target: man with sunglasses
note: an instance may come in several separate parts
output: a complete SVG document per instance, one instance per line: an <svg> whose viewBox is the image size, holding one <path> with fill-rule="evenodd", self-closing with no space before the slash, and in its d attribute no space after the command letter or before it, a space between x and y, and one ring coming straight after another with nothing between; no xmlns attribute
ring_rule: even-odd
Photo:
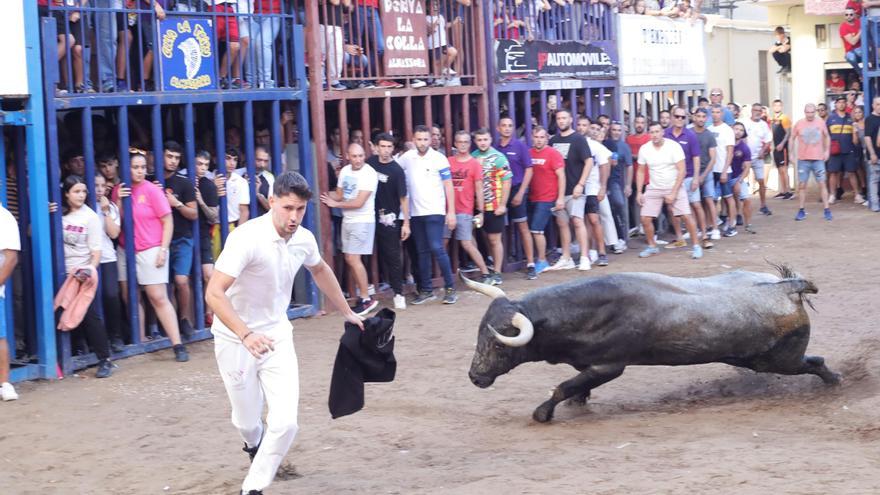
<svg viewBox="0 0 880 495"><path fill-rule="evenodd" d="M686 127L687 119L687 113L685 109L680 107L674 107L672 114L672 122L670 127L665 130L664 137L677 142L681 147L685 156L685 177L683 182L688 202L696 217L700 232L705 236L706 231L705 219L701 204L700 184L698 180L694 181L694 173L700 171L700 162L701 150L698 137L694 132ZM676 236L676 241L667 245L666 248L679 248L687 245L682 236L680 222L674 221L672 222ZM671 205L667 205L670 218L676 218L672 213ZM695 244L700 240L696 239Z"/></svg>
<svg viewBox="0 0 880 495"><path fill-rule="evenodd" d="M749 147L751 155L751 167L754 172L755 178L759 186L759 194L761 206L759 211L765 215L771 215L772 213L767 206L766 201L766 187L765 180L764 161L770 152L773 136L771 130L766 121L762 119L763 107L758 103L754 103L751 107L751 118L743 123L747 134L747 143Z"/></svg>
<svg viewBox="0 0 880 495"><path fill-rule="evenodd" d="M860 17L856 15L855 9L849 4L844 13L845 22L840 24L839 34L843 42L845 53L845 60L854 67L856 71L860 70L861 55L860 51L861 41L861 26Z"/></svg>
<svg viewBox="0 0 880 495"><path fill-rule="evenodd" d="M722 108L722 121L729 126L732 126L736 121L736 120L732 112L722 103L723 97L723 91L719 88L714 88L710 90L710 106L720 105Z"/></svg>

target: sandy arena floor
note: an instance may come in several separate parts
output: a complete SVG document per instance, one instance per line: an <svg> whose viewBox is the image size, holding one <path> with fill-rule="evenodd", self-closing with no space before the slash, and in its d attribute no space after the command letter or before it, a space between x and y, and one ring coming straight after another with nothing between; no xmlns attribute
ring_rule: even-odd
<svg viewBox="0 0 880 495"><path fill-rule="evenodd" d="M413 307L400 313L397 328L398 377L393 383L367 385L367 408L353 416L331 421L325 403L342 320L334 315L294 323L301 377L300 433L287 458L287 478L272 485L266 494L582 494L880 494L880 399L877 394L880 341L877 335L880 216L848 201L834 208L835 221L824 222L813 192L808 202L809 220L794 223L795 201L769 200L775 215L754 219L759 233L721 240L701 261L691 261L683 250L667 250L651 260L638 260L639 241L605 268L547 274L530 283L519 274L506 275L504 289L514 298L537 286L618 271L653 271L682 276L703 276L737 268L771 271L763 259L788 262L818 285L809 353L825 356L830 367L844 374L844 385L827 389L817 377L762 375L722 365L629 368L621 378L596 390L586 407L560 405L552 424L534 424L530 414L556 384L574 375L572 368L537 363L521 366L484 391L470 384L467 375L480 318L488 299L464 289L456 306ZM20 401L0 404L0 492L7 494L234 494L248 467L240 440L229 421L229 406L215 366L211 342L189 346L193 359L187 364L174 363L170 350L121 361L112 379L95 380L93 369L61 381L20 384Z"/></svg>

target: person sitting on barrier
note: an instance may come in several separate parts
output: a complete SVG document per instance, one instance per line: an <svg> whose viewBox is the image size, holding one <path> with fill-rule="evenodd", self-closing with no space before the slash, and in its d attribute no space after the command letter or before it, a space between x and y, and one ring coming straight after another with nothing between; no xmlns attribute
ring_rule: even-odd
<svg viewBox="0 0 880 495"><path fill-rule="evenodd" d="M68 90L64 89L70 82L68 77L72 75L74 91L78 93L95 92L84 82L83 47L82 40L85 36L84 25L81 21L82 13L78 11L64 10L49 11L49 0L38 0L39 17L50 17L55 18L57 42L57 59L62 65L61 75L62 86L56 89L56 95L66 94ZM53 7L58 8L67 4L73 7L75 2L65 2L61 0L51 0ZM68 64L66 58L69 54L71 58L70 63L72 74L68 72ZM88 2L80 0L79 4L84 7Z"/></svg>
<svg viewBox="0 0 880 495"><path fill-rule="evenodd" d="M216 13L216 17L213 18L215 35L218 45L218 51L223 54L220 61L218 73L221 89L242 89L241 72L241 64L239 60L240 47L239 24L236 16L237 0L203 0L207 5L207 11Z"/></svg>
<svg viewBox="0 0 880 495"><path fill-rule="evenodd" d="M9 366L10 355L6 337L7 327L5 291L6 282L11 276L18 262L18 254L21 249L18 225L14 216L1 203L0 206L0 251L0 400L9 401L19 399L14 387L9 381L10 377Z"/></svg>
<svg viewBox="0 0 880 495"><path fill-rule="evenodd" d="M429 15L427 15L429 60L431 67L431 73L435 75L433 86L461 86L461 81L453 67L457 58L458 53L457 49L447 42L447 30L453 29L456 24L461 22L460 17L447 24L446 19L440 11L439 0L431 0ZM415 81L412 87L419 87L422 85L416 86Z"/></svg>
<svg viewBox="0 0 880 495"><path fill-rule="evenodd" d="M155 23L151 14L142 14L117 12L118 41L117 46L116 66L117 72L116 91L123 92L133 89L138 89L150 91L155 90L155 82L152 78L154 53L153 48ZM127 8L133 9L154 10L156 20L165 20L165 8L170 0L140 0L139 5L136 0L127 0ZM134 81L138 75L132 66L127 73L126 66L130 58L129 54L133 47L136 54L143 54L142 66L137 68L142 70L139 76L144 82L144 87L138 88ZM132 84L128 83L127 75L131 76ZM135 35L139 35L139 39L135 40ZM133 46L134 40L138 43Z"/></svg>
<svg viewBox="0 0 880 495"><path fill-rule="evenodd" d="M94 180L95 193L98 207L96 212L103 227L101 247L100 277L101 281L101 294L105 325L110 341L111 351L116 352L124 351L124 342L128 333L125 324L124 312L120 295L120 288L118 282L118 259L113 240L118 238L120 231L121 223L118 207L109 199L107 181L101 174L96 174Z"/></svg>
<svg viewBox="0 0 880 495"><path fill-rule="evenodd" d="M173 347L177 362L185 362L189 360L188 352L181 342L176 312L168 297L168 272L167 259L173 231L171 208L165 195L160 188L146 180L146 156L142 150L132 149L130 154L131 186L122 183L114 189L112 196L120 211L124 211L122 207L122 200L130 196L133 221L134 246L137 282L143 289ZM141 341L146 340L142 305L137 301L127 301L128 291L123 289L123 300L128 304L138 304L141 317ZM127 281L127 260L125 255L119 257L119 281ZM120 237L120 248L125 248L124 237Z"/></svg>
<svg viewBox="0 0 880 495"><path fill-rule="evenodd" d="M77 175L70 175L64 181L62 187L62 240L64 248L64 259L67 276L83 281L92 278L92 273L96 273L101 262L102 240L104 228L97 214L86 204L88 193L85 179ZM91 351L95 353L98 360L98 368L95 378L105 378L111 376L114 366L110 361L110 351L109 342L103 320L96 309L94 298L82 316L81 324L75 329L84 333ZM61 316L61 309L56 310L56 320Z"/></svg>

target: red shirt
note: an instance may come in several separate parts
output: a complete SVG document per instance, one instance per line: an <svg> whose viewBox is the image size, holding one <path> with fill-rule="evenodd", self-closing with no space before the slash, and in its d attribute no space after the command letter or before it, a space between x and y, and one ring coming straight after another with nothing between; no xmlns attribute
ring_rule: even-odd
<svg viewBox="0 0 880 495"><path fill-rule="evenodd" d="M565 163L562 156L557 150L550 146L546 146L540 150L533 148L530 149L530 153L532 165L533 175L529 188L529 201L534 202L555 202L558 197L558 179L555 171L564 168Z"/></svg>
<svg viewBox="0 0 880 495"><path fill-rule="evenodd" d="M357 0L356 4L379 9L379 0Z"/></svg>
<svg viewBox="0 0 880 495"><path fill-rule="evenodd" d="M851 44L846 40L845 35L856 34L860 32L860 17L854 17L854 23L843 22L840 26L839 33L843 41L845 52L849 52L861 46L861 41L854 45Z"/></svg>
<svg viewBox="0 0 880 495"><path fill-rule="evenodd" d="M836 82L830 78L826 83L827 89L833 92L841 92L845 91L845 87L846 83L841 77Z"/></svg>
<svg viewBox="0 0 880 495"><path fill-rule="evenodd" d="M475 195L475 182L478 181L482 184L482 167L480 163L477 159L471 157L467 160L463 162L454 157L448 157L450 167L455 197L455 210L456 214L462 214L473 215L474 211Z"/></svg>
<svg viewBox="0 0 880 495"><path fill-rule="evenodd" d="M283 0L255 0L254 5L254 13L263 14L281 14L281 4Z"/></svg>
<svg viewBox="0 0 880 495"><path fill-rule="evenodd" d="M637 157L640 148L651 140L650 134L646 132L639 135L634 134L627 136L626 143L630 146L633 157ZM645 176L645 184L649 184L649 175L647 167L643 167ZM634 159L634 166L636 164Z"/></svg>

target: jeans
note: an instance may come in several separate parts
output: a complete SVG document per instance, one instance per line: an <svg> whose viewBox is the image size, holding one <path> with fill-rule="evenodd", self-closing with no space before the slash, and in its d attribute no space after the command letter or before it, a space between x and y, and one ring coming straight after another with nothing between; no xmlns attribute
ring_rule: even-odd
<svg viewBox="0 0 880 495"><path fill-rule="evenodd" d="M612 215L617 233L618 239L626 240L628 237L628 207L626 198L621 184L615 181L608 184L607 195L611 205Z"/></svg>
<svg viewBox="0 0 880 495"><path fill-rule="evenodd" d="M96 44L96 51L98 59L98 79L100 83L100 91L106 91L110 89L115 89L115 56L117 48L117 26L115 12L97 12L94 16L95 22ZM92 0L93 6L97 8L105 8L122 9L122 0Z"/></svg>
<svg viewBox="0 0 880 495"><path fill-rule="evenodd" d="M443 277L446 288L452 288L454 284L449 257L443 246L443 230L445 222L445 215L428 215L411 217L412 235L415 241L418 255L418 274L420 278L419 287L424 291L429 291L433 289L431 277L432 273L431 254L437 260Z"/></svg>
<svg viewBox="0 0 880 495"><path fill-rule="evenodd" d="M254 52L257 56L257 60L254 61L259 75L259 86L263 88L275 88L276 84L273 78L275 40L279 33L281 26L281 18L267 16L263 17L255 17L251 25L253 29L251 42L255 44Z"/></svg>
<svg viewBox="0 0 880 495"><path fill-rule="evenodd" d="M375 73L376 69L381 63L385 47L383 30L378 9L360 5L357 6L355 32L355 40L361 43L360 45L370 56L370 62L367 67L370 77L375 77ZM372 30L367 22L368 23L372 23Z"/></svg>
<svg viewBox="0 0 880 495"><path fill-rule="evenodd" d="M339 79L345 53L343 50L343 34L341 26L327 25L319 25L322 51L324 56L326 69L326 77L331 85L339 83Z"/></svg>
<svg viewBox="0 0 880 495"><path fill-rule="evenodd" d="M854 67L856 71L860 71L861 54L860 52L861 48L859 48L845 53L845 60L849 63Z"/></svg>
<svg viewBox="0 0 880 495"><path fill-rule="evenodd" d="M878 187L880 187L880 163L876 164L872 164L868 163L868 197L869 205L872 211L876 212L880 211L880 191L878 191Z"/></svg>
<svg viewBox="0 0 880 495"><path fill-rule="evenodd" d="M376 252L379 257L379 262L383 276L390 286L396 295L403 293L402 278L402 259L401 236L401 222L397 221L394 226L387 226L380 223L376 223L375 240Z"/></svg>
<svg viewBox="0 0 880 495"><path fill-rule="evenodd" d="M93 300L86 312L81 322L76 331L82 332L85 336L90 350L94 353L99 360L103 360L109 358L110 354L109 342L104 324L96 309L96 301ZM59 308L55 312L55 319L57 323L64 309Z"/></svg>
<svg viewBox="0 0 880 495"><path fill-rule="evenodd" d="M100 274L99 281L101 298L103 309L105 326L107 333L110 338L126 341L127 339L128 332L120 294L120 287L118 282L118 270L117 261L100 263Z"/></svg>

